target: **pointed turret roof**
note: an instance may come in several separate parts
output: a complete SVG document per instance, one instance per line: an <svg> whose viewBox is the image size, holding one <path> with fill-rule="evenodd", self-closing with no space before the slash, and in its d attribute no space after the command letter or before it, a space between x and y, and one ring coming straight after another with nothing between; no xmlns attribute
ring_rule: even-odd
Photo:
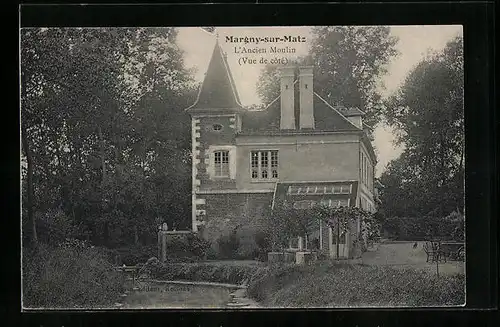
<svg viewBox="0 0 500 327"><path fill-rule="evenodd" d="M226 110L230 111L239 110L242 108L239 97L227 60L226 56L217 40L202 84L199 91L198 96L194 104L186 109L189 111L195 111Z"/></svg>

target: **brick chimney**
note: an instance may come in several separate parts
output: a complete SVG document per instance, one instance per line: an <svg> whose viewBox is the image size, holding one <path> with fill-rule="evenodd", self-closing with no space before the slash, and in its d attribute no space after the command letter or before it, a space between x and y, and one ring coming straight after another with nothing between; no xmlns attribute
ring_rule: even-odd
<svg viewBox="0 0 500 327"><path fill-rule="evenodd" d="M299 86L300 108L299 123L301 129L314 129L313 97L313 66L304 66L299 68Z"/></svg>
<svg viewBox="0 0 500 327"><path fill-rule="evenodd" d="M295 129L294 99L294 67L284 66L285 67L280 67L280 71L281 81L280 80L281 96L280 98L281 102L281 112L280 129Z"/></svg>

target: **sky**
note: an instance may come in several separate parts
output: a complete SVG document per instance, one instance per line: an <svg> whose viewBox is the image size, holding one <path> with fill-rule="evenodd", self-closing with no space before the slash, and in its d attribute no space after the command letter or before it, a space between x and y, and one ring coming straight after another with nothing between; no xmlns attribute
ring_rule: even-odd
<svg viewBox="0 0 500 327"><path fill-rule="evenodd" d="M256 85L261 70L265 64L260 62L261 58L269 60L284 59L293 62L294 58L308 53L311 27L221 27L216 29L218 34L219 43L227 55L228 62L243 105L261 104L256 91ZM431 51L439 51L443 49L447 42L457 36L462 34L462 25L418 25L413 26L391 26L391 34L399 38L396 48L400 54L387 65L387 74L381 78L381 86L379 90L384 97L388 96L397 90L413 67L417 64ZM195 77L197 81L202 82L217 36L197 27L181 27L179 31L177 41L178 45L184 52L185 67L196 69ZM394 137L392 129L382 123L375 127L374 136L374 145L378 158L376 169L376 175L378 178L384 170L388 162L398 157L404 149L393 144ZM241 37L283 37L288 35L304 37L306 42L292 43L296 53L270 53L270 46L275 45L270 43L249 44L226 42L226 36ZM241 53L240 46L251 48L266 48L267 54ZM258 60L255 64L241 62L243 57Z"/></svg>

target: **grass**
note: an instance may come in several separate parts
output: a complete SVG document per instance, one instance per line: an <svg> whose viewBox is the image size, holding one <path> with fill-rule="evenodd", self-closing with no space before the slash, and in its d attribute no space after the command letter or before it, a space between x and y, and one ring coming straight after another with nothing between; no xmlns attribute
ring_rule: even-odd
<svg viewBox="0 0 500 327"><path fill-rule="evenodd" d="M106 256L98 248L84 248L52 247L40 243L37 251L27 249L23 250L23 308L94 308L111 307L123 291L123 282L122 275L114 271Z"/></svg>
<svg viewBox="0 0 500 327"><path fill-rule="evenodd" d="M396 269L389 267L376 266L340 264L332 262L320 262L310 266L288 266L272 270L266 275L253 281L249 288L249 294L265 306L280 307L354 307L393 306L431 306L460 305L464 304L464 274L458 274L438 277L423 270L407 269Z"/></svg>

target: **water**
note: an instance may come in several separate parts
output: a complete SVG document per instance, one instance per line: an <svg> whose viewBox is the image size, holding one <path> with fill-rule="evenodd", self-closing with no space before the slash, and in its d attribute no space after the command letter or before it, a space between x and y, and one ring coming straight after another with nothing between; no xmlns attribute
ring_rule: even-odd
<svg viewBox="0 0 500 327"><path fill-rule="evenodd" d="M123 306L120 308L129 309L150 309L173 308L185 309L202 308L227 308L227 304L230 300L230 294L233 290L229 288L219 286L179 285L141 281L136 283L136 288L128 290L127 295L123 300Z"/></svg>

